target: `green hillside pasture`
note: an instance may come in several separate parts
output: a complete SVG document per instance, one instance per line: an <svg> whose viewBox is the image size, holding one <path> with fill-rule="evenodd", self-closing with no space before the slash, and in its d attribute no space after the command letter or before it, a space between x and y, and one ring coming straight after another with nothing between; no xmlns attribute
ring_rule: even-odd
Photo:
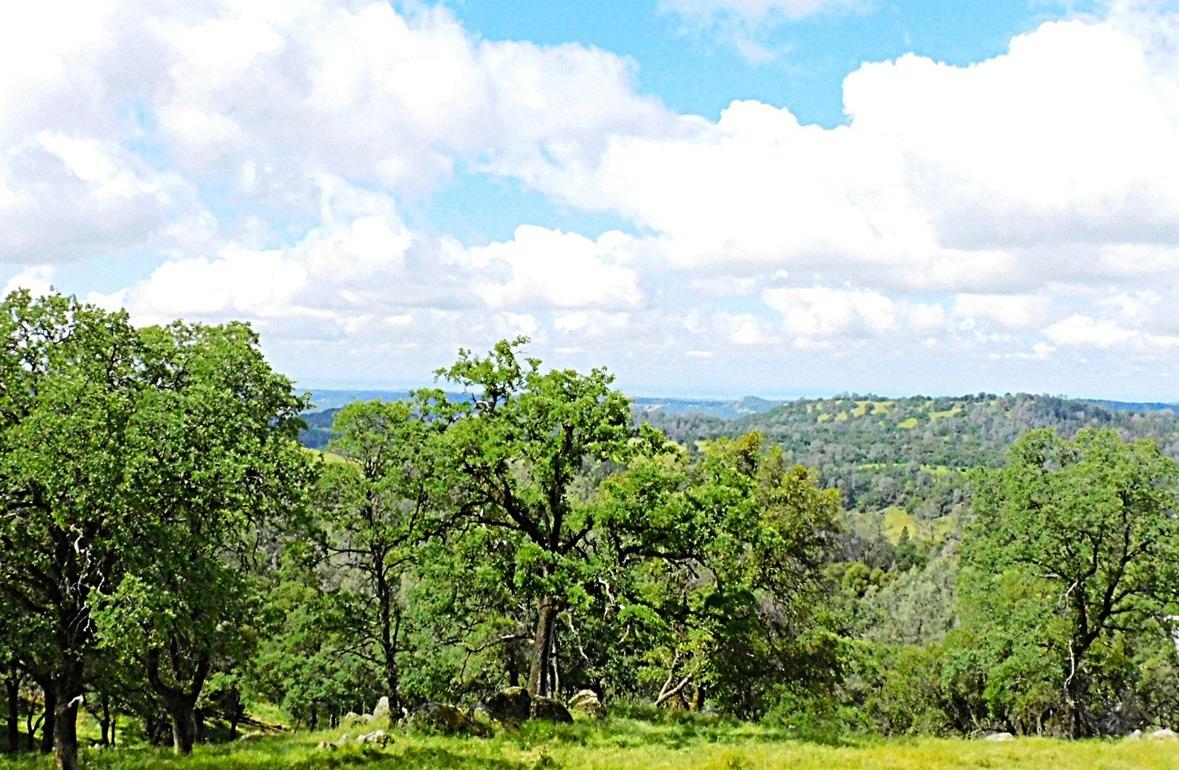
<svg viewBox="0 0 1179 770"><path fill-rule="evenodd" d="M1003 743L955 739L853 739L836 746L790 740L775 732L755 726L680 724L654 724L614 719L607 725L578 724L556 728L534 728L490 739L436 737L392 732L393 740L385 749L352 743L340 748L317 748L317 743L339 739L341 730L267 738L216 747L199 747L191 758L177 758L162 750L89 750L83 753L83 767L116 770L146 770L150 768L252 770L267 768L332 768L357 767L404 770L451 768L505 770L538 770L542 768L584 768L588 770L842 770L886 770L1049 768L1056 770L1170 770L1175 767L1176 745L1172 742L1116 740L1070 741L1029 738ZM0 767L28 770L52 767L51 758L38 756L13 762L0 761Z"/></svg>

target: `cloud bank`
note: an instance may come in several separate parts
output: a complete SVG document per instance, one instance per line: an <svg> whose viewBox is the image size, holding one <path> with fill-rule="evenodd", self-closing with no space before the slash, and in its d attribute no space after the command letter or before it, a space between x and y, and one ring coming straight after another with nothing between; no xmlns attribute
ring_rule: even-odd
<svg viewBox="0 0 1179 770"><path fill-rule="evenodd" d="M277 363L307 381L419 379L460 345L477 347L505 334L527 332L555 363L609 364L645 388L674 389L688 370L721 391L880 387L922 389L913 368L927 366L930 387L1019 387L1061 390L1081 376L1090 390L1129 388L1146 377L1173 396L1179 286L1179 18L1156 7L1116 5L1105 18L1051 22L1013 39L1004 55L961 68L914 55L863 64L844 81L845 124L831 129L801 124L788 109L736 100L715 120L675 113L636 88L636 62L594 47L482 40L442 8L400 13L383 1L102 3L25 5L0 30L0 72L0 111L0 281L39 289L85 265L151 254L155 267L91 298L130 309L139 320L245 318L258 324ZM537 192L561 210L605 214L624 226L600 232L552 229L522 220L506 240L465 244L440 222L414 227L402 212L456 183L463 169ZM667 3L683 14L806 15L833 9L820 2L684 2Z"/></svg>

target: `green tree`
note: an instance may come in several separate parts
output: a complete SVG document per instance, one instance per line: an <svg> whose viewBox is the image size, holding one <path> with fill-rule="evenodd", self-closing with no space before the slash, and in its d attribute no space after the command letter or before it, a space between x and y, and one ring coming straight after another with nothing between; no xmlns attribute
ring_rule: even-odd
<svg viewBox="0 0 1179 770"><path fill-rule="evenodd" d="M97 616L106 643L140 668L170 716L176 752L189 754L197 736L194 710L210 673L248 657L254 644L259 607L258 582L251 573L265 529L290 519L304 503L311 472L310 458L295 442L306 400L294 394L289 379L273 372L260 352L256 335L245 325L206 326L177 324L142 331L140 383L125 438L126 461L121 482L129 512L141 523L137 546L121 554L123 577L105 590Z"/></svg>
<svg viewBox="0 0 1179 770"><path fill-rule="evenodd" d="M1176 516L1177 463L1161 454L1155 441L1124 442L1114 431L1085 429L1070 441L1044 430L1031 432L1012 448L1006 468L985 478L975 499L975 516L962 547L963 575L960 587L968 603L1010 599L986 615L1008 631L993 639L1005 639L1034 658L1026 668L1042 671L1032 682L1055 683L1066 715L1067 731L1074 737L1093 733L1111 702L1100 697L1123 638L1138 633L1165 640L1170 633L1165 619L1179 603L1179 520ZM1044 698L1024 686L1025 677L1010 677L1008 698ZM1004 667L1019 665L1020 657L1005 656ZM1027 648L1030 638L1043 639L1034 651Z"/></svg>
<svg viewBox="0 0 1179 770"><path fill-rule="evenodd" d="M53 739L57 768L71 770L77 767L76 715L83 694L86 659L97 641L91 610L96 592L118 578L122 555L135 547L140 531L119 493L123 486L128 448L127 435L137 390L139 339L123 313L110 313L55 295L34 300L27 292L15 292L0 303L0 549L0 590L46 625L45 652L39 677L53 711Z"/></svg>
<svg viewBox="0 0 1179 770"><path fill-rule="evenodd" d="M556 688L553 654L558 618L576 596L585 592L579 573L586 559L585 546L597 524L580 485L596 465L625 459L633 431L628 399L612 387L613 377L601 368L584 375L572 370L541 371L539 360L520 357L518 350L527 340L499 341L486 358L462 350L456 364L437 373L443 380L460 386L471 396L448 431L451 461L456 471L454 486L462 519L480 537L493 530L511 542L513 574L503 577L514 584L517 597L530 602L533 616L528 685L533 694L548 695Z"/></svg>
<svg viewBox="0 0 1179 770"><path fill-rule="evenodd" d="M449 422L438 418L437 398L423 392L421 402L353 403L336 414L333 424L334 438L327 447L333 459L326 465L317 497L323 515L325 564L338 587L332 595L340 610L340 635L346 639L345 649L380 668L382 688L395 715L402 708L401 661L409 628L407 592L414 567L420 562L423 544L443 531L448 521L447 490L438 442ZM425 419L421 412L434 406L434 419Z"/></svg>

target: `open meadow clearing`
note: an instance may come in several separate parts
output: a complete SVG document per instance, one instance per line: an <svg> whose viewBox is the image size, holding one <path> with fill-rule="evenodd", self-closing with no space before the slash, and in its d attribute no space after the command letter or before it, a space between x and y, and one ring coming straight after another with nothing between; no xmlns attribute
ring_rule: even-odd
<svg viewBox="0 0 1179 770"><path fill-rule="evenodd" d="M1173 741L1115 739L1075 741L1031 737L1002 743L963 739L889 739L854 737L828 743L797 740L775 731L751 725L654 724L632 720L613 720L602 725L580 724L558 727L530 724L525 729L486 739L391 732L391 742L384 748L352 742L340 748L320 747L321 742L336 742L344 732L340 729L260 738L217 746L198 746L191 757L177 757L166 749L128 748L83 751L82 767L134 770L164 768L252 770L264 768L330 768L357 767L394 769L489 768L493 770L528 770L544 768L585 768L589 770L732 770L772 768L799 770L915 770L927 768L1013 768L1173 770L1179 760L1179 746ZM23 770L52 767L52 758L40 756L0 763L0 767Z"/></svg>

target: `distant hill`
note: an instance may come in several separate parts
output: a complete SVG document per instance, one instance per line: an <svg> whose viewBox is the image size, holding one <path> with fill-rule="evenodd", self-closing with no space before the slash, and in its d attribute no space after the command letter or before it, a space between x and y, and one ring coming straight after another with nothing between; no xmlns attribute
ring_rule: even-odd
<svg viewBox="0 0 1179 770"><path fill-rule="evenodd" d="M1021 394L1001 396L982 394L958 397L913 397L890 399L868 396L843 396L826 399L805 399L783 403L771 410L727 420L704 415L648 413L647 419L674 439L689 444L700 439L737 435L753 430L762 431L770 442L780 445L798 462L819 469L825 482L843 490L848 507L861 510L881 510L894 506L911 509L923 519L946 514L958 501L964 486L961 476L966 469L1001 465L1009 446L1031 428L1053 428L1070 437L1083 427L1111 427L1127 438L1155 438L1166 453L1179 458L1179 410L1142 405L1064 399L1051 396Z"/></svg>
<svg viewBox="0 0 1179 770"><path fill-rule="evenodd" d="M784 403L751 396L733 400L687 399L674 398L639 397L632 400L635 413L642 419L656 415L665 416L704 416L723 420L727 420L766 412ZM312 395L312 410L303 416L309 425L300 438L302 444L314 448L322 448L329 441L331 421L336 411L349 403L374 400L389 401L406 400L409 396L409 391L377 390L313 390Z"/></svg>
<svg viewBox="0 0 1179 770"><path fill-rule="evenodd" d="M1053 428L1069 437L1084 427L1111 427L1127 438L1154 438L1168 455L1179 458L1179 409L1172 404L1079 400L1028 394L1002 395L979 394L957 397L908 397L895 399L852 395L781 402L754 397L726 400L639 397L632 402L636 420L647 421L689 447L699 440L761 431L770 442L782 446L794 461L817 468L826 484L842 490L847 508L866 512L898 508L925 522L951 513L965 502L965 472L971 468L999 466L1012 442L1032 428ZM394 400L407 398L405 391L315 391L312 398L317 409L305 415L308 426L300 438L307 447L321 448L329 442L332 418L339 407L356 400Z"/></svg>

